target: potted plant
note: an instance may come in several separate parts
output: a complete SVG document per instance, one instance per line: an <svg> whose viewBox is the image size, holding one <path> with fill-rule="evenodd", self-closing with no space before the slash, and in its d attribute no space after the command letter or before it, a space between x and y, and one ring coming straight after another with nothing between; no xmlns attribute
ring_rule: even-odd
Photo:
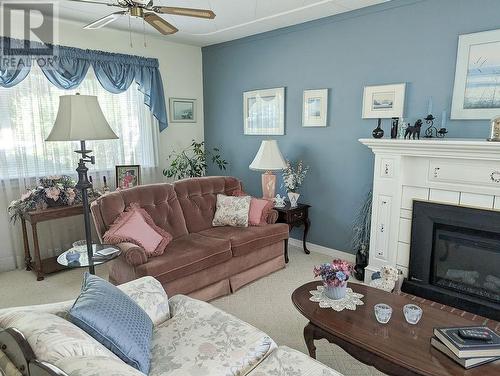
<svg viewBox="0 0 500 376"><path fill-rule="evenodd" d="M163 170L163 175L169 178L180 179L191 177L200 177L205 175L206 170L209 161L220 169L221 171L226 169L228 162L222 158L219 147L208 150L204 149L204 141L200 142L193 140L190 146L180 151L175 151L167 158L171 161L169 168Z"/></svg>
<svg viewBox="0 0 500 376"><path fill-rule="evenodd" d="M366 196L353 222L353 228L352 249L356 251L356 264L354 268L354 276L359 280L364 280L365 269L368 264L368 257L370 241L371 218L372 206L372 191L370 190Z"/></svg>
<svg viewBox="0 0 500 376"><path fill-rule="evenodd" d="M327 297L335 300L345 298L346 292L347 282L352 272L353 268L351 264L346 261L338 259L334 259L331 263L327 263L314 267L313 271L315 278L319 276L322 278L324 287L324 292Z"/></svg>
<svg viewBox="0 0 500 376"><path fill-rule="evenodd" d="M287 159L286 163L286 167L283 172L283 184L287 191L287 194L289 198L291 207L297 207L298 201L300 194L297 192L303 183L309 168L308 166L304 166L302 161L300 161L295 165Z"/></svg>

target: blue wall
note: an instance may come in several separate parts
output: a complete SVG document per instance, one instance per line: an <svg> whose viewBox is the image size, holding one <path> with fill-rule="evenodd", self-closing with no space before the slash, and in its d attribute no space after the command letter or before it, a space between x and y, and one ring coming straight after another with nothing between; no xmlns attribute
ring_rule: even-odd
<svg viewBox="0 0 500 376"><path fill-rule="evenodd" d="M349 252L353 217L372 184L373 156L369 150L358 142L359 138L370 137L376 121L361 119L362 95L364 85L407 82L406 118L413 121L425 115L428 98L432 95L435 115L440 117L442 109L450 112L454 78L458 35L499 28L500 0L396 0L387 3L226 43L203 48L204 103L205 113L205 140L209 146L221 146L225 157L232 163L227 173L242 179L248 192L257 195L261 193L260 174L247 169L264 137L243 135L242 92L254 89L286 86L286 136L275 136L285 157L292 160L303 159L310 167L310 172L302 189L302 201L311 204L312 225L309 240L314 243ZM328 128L301 128L302 91L311 88L330 88ZM489 131L488 121L448 121L449 137L486 138ZM390 126L390 120L385 120L383 125L387 136Z"/></svg>

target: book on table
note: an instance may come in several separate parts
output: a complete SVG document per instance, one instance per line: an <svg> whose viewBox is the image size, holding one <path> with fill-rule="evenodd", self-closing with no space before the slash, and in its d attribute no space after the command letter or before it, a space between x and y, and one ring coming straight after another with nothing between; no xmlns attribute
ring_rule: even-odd
<svg viewBox="0 0 500 376"><path fill-rule="evenodd" d="M434 336L448 348L457 358L475 358L500 357L500 336L494 331L487 327L463 327L441 328L434 328ZM476 330L489 335L490 339L486 340L472 339L467 339L460 336L459 331L464 329L469 330Z"/></svg>
<svg viewBox="0 0 500 376"><path fill-rule="evenodd" d="M481 365L492 362L499 359L498 357L473 358L460 358L455 355L448 347L435 337L431 338L431 345L435 348L440 351L447 356L466 369L472 368Z"/></svg>

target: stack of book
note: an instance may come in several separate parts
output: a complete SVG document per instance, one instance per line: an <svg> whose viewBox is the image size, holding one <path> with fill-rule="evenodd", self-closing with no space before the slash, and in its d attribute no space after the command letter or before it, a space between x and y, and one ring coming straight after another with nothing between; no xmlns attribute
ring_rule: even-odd
<svg viewBox="0 0 500 376"><path fill-rule="evenodd" d="M500 359L500 336L488 327L455 327L451 328L434 328L434 336L431 340L432 346L445 354L463 367L467 369L495 361Z"/></svg>

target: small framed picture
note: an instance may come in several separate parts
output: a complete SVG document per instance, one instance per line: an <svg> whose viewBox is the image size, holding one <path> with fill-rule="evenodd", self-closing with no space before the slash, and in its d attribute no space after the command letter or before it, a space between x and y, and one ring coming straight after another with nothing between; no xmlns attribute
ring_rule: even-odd
<svg viewBox="0 0 500 376"><path fill-rule="evenodd" d="M399 84L372 86L366 86L364 89L362 119L385 118L399 118L403 117L404 113L406 83Z"/></svg>
<svg viewBox="0 0 500 376"><path fill-rule="evenodd" d="M277 88L244 92L243 97L244 131L244 135L285 135L284 117L285 89L283 88Z"/></svg>
<svg viewBox="0 0 500 376"><path fill-rule="evenodd" d="M141 184L140 165L118 165L115 167L116 173L116 183L117 189L124 189L131 188L137 186Z"/></svg>
<svg viewBox="0 0 500 376"><path fill-rule="evenodd" d="M303 116L302 127L326 127L327 125L328 94L328 89L320 89L316 90L305 90L303 93Z"/></svg>
<svg viewBox="0 0 500 376"><path fill-rule="evenodd" d="M175 123L192 123L196 122L196 99L173 98L169 98L169 106L170 122Z"/></svg>

